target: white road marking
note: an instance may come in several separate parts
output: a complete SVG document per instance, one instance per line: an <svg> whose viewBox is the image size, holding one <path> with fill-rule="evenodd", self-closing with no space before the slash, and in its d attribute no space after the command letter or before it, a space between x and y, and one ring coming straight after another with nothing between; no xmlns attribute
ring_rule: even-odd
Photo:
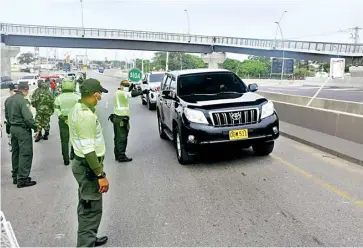
<svg viewBox="0 0 363 248"><path fill-rule="evenodd" d="M108 106L108 99L106 99L105 103L105 107L107 110Z"/></svg>

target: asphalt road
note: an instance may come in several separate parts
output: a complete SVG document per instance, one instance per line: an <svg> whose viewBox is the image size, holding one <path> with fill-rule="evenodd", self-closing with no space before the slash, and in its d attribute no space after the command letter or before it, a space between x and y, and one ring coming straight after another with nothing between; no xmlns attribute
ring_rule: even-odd
<svg viewBox="0 0 363 248"><path fill-rule="evenodd" d="M127 154L135 160L127 164L116 163L113 159L113 133L111 123L106 120L112 109L112 94L104 94L97 108L104 134L107 149L105 167L110 183L110 191L104 195L104 214L98 235L108 234L109 240L108 247L123 246L360 246L363 242L363 190L363 168L282 137L277 142L273 154L265 157L254 156L250 150L236 152L212 151L202 156L196 165L184 166L177 163L175 149L170 142L159 139L155 111L148 111L138 98L131 101L131 129ZM52 116L50 140L34 144L34 158L31 176L39 182L35 187L19 189L11 182L11 165L5 134L1 139L2 143L1 150L1 209L12 225L20 246L31 246L64 247L75 246L77 225L76 213L77 201L77 185L70 168L62 164L56 116ZM118 86L118 80L104 76L96 75L112 93Z"/></svg>
<svg viewBox="0 0 363 248"><path fill-rule="evenodd" d="M283 84L279 85L273 84L270 85L266 84L259 84L259 90L268 92L304 96L312 97L319 90L319 86L302 86L301 84L293 85L295 84L288 85L290 84ZM323 98L339 100L348 101L359 102L363 102L363 89L355 88L331 88L325 87L320 92L317 97L319 98Z"/></svg>

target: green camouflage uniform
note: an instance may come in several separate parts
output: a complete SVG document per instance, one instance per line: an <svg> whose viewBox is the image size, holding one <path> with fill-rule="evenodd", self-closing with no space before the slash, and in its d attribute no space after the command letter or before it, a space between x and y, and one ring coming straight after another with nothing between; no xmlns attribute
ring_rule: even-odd
<svg viewBox="0 0 363 248"><path fill-rule="evenodd" d="M49 87L47 83L42 83L40 88L36 89L32 95L32 105L35 107L36 111L35 121L37 126L38 132L41 132L43 128L47 134L48 132L49 134L50 126L50 118L54 111L54 99L49 90Z"/></svg>

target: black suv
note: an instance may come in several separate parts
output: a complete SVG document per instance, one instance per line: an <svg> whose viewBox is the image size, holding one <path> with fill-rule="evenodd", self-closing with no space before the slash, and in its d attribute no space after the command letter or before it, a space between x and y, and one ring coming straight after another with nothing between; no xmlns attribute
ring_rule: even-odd
<svg viewBox="0 0 363 248"><path fill-rule="evenodd" d="M160 138L174 141L179 163L183 164L192 163L200 147L209 144L231 144L246 148L252 147L257 155L268 155L273 151L275 139L279 138L279 120L272 102L254 92L258 89L257 84L251 84L247 87L239 77L229 70L217 69L195 69L167 72L164 77L161 86L161 92L157 100L157 115Z"/></svg>

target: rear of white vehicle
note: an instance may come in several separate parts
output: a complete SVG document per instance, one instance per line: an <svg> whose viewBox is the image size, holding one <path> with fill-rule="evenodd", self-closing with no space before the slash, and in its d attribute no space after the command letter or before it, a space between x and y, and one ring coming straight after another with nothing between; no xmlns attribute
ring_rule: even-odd
<svg viewBox="0 0 363 248"><path fill-rule="evenodd" d="M34 85L38 84L37 83L38 77L39 79L38 75L26 75L28 76L24 76L16 82L19 84L20 82L24 82L28 83L29 86Z"/></svg>
<svg viewBox="0 0 363 248"><path fill-rule="evenodd" d="M155 109L156 105L156 101L158 96L160 92L160 88L161 82L165 74L164 72L153 72L145 75L145 77L142 82L141 87L142 90L148 90L148 93L142 95L141 98L142 104L147 106L149 110Z"/></svg>

